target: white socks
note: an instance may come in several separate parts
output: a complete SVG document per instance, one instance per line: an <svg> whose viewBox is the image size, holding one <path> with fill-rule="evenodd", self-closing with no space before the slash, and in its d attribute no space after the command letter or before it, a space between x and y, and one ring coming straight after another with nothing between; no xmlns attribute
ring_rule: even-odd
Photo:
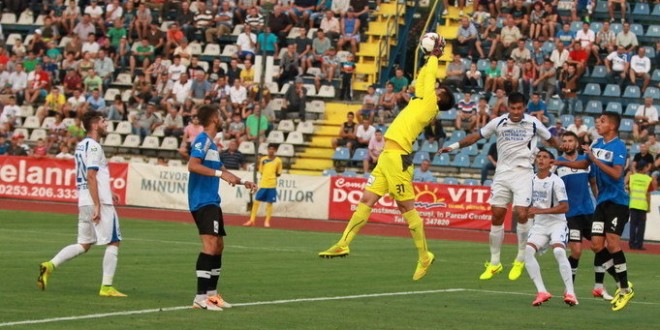
<svg viewBox="0 0 660 330"><path fill-rule="evenodd" d="M490 265L500 265L500 256L501 248L504 238L504 229L503 225L491 225L491 229L489 235L491 258Z"/></svg>
<svg viewBox="0 0 660 330"><path fill-rule="evenodd" d="M559 266L559 270L565 286L567 295L568 294L574 295L574 288L572 278L572 270L570 264L566 255L566 252L564 248L556 247L552 250Z"/></svg>
<svg viewBox="0 0 660 330"><path fill-rule="evenodd" d="M525 249L525 267L529 275L536 287L538 292L548 292L543 282L541 274L540 267L535 257L536 250L531 246L527 245Z"/></svg>
<svg viewBox="0 0 660 330"><path fill-rule="evenodd" d="M84 253L85 249L79 244L73 244L63 248L63 249L55 255L51 261L56 268L63 263L69 260L74 258L79 255Z"/></svg>
<svg viewBox="0 0 660 330"><path fill-rule="evenodd" d="M108 245L106 248L103 260L103 276L102 285L107 286L111 286L113 282L113 278L116 270L118 255L118 247L114 245Z"/></svg>
<svg viewBox="0 0 660 330"><path fill-rule="evenodd" d="M516 261L521 262L525 261L525 257L527 242L528 236L531 225L530 220L525 223L518 223L517 226L518 249L518 253L516 257Z"/></svg>

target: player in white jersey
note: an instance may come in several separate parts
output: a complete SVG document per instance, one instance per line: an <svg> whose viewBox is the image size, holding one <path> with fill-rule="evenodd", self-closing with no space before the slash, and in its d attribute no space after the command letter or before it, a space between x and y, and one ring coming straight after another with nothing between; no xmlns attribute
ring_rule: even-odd
<svg viewBox="0 0 660 330"><path fill-rule="evenodd" d="M535 257L536 253L540 250L545 250L548 246L552 247L554 256L558 263L561 276L565 285L564 302L570 306L578 304L574 291L571 267L566 254L566 246L568 239L568 229L565 214L569 209L568 198L563 180L558 176L550 172L551 166L551 160L554 160L554 155L542 147L537 154L536 161L538 171L533 180L532 204L527 215L534 221L529 234L525 254L525 266L529 275L537 289L536 299L532 302L532 306L539 306L553 297L545 287L541 274L540 267Z"/></svg>
<svg viewBox="0 0 660 330"><path fill-rule="evenodd" d="M507 210L508 204L512 203L517 220L518 253L509 275L509 280L515 280L519 278L524 268L524 258L526 242L530 225L528 221L528 208L531 203L532 191L531 186L534 174L532 165L537 150L538 136L552 146L558 148L559 144L542 123L535 117L525 114L525 98L523 94L515 92L508 95L509 109L508 113L492 120L478 132L467 136L462 140L440 150L439 152L447 152L472 145L482 138L488 138L494 134L497 138L498 161L491 190L490 202L493 215L491 223L490 238L490 245L491 259L486 264L486 269L480 276L480 280L487 280L503 270L500 260L501 247L504 237L504 229L503 225Z"/></svg>
<svg viewBox="0 0 660 330"><path fill-rule="evenodd" d="M46 289L48 279L53 270L65 262L89 250L92 245L106 245L105 254L103 260L103 272L102 285L98 295L112 297L125 297L126 295L116 290L112 285L117 263L117 258L121 237L117 215L113 205L117 198L111 191L108 163L102 148L98 141L107 135L107 121L100 112L90 111L82 116L83 126L87 132L87 137L77 145L75 154L76 168L76 180L78 192L79 217L78 228L78 243L64 247L52 260L41 263L37 285L42 291Z"/></svg>

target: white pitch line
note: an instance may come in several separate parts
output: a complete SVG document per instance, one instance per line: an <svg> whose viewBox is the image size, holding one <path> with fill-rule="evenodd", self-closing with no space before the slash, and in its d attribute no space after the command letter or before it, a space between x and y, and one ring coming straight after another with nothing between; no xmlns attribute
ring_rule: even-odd
<svg viewBox="0 0 660 330"><path fill-rule="evenodd" d="M268 301L262 301L232 304L235 307L243 307L265 305L274 305L294 303L323 301L342 300L381 297L402 296L441 293L461 292L467 290L462 288L418 291L411 291L380 293L355 295L326 297L318 297ZM0 327L49 323L65 321L71 321L87 319L93 319L117 316L123 316L140 314L144 314L175 311L187 309L191 309L190 305L182 306L137 310L92 314L76 316L62 317L34 320L29 320L0 323Z"/></svg>
<svg viewBox="0 0 660 330"><path fill-rule="evenodd" d="M464 289L464 291L472 292L489 293L496 294L517 295L532 296L536 295L533 293L514 292L510 291L485 290L481 289ZM648 305L660 305L660 302L647 302L634 300L630 302L631 304ZM581 300L604 301L602 298L588 297L583 297L585 298L577 297Z"/></svg>

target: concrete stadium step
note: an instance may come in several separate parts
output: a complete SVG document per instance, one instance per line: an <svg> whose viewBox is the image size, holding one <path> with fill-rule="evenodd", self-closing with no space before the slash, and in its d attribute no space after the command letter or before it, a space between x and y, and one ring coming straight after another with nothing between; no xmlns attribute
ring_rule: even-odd
<svg viewBox="0 0 660 330"><path fill-rule="evenodd" d="M289 174L298 175L320 176L324 175L323 174L323 172L318 170L291 170L290 169Z"/></svg>
<svg viewBox="0 0 660 330"><path fill-rule="evenodd" d="M336 103L327 103L325 111L325 119L324 124L333 124L340 125L346 121L346 114L349 112L357 112L361 108L361 104Z"/></svg>
<svg viewBox="0 0 660 330"><path fill-rule="evenodd" d="M331 147L332 143L332 140L336 137L326 136L313 136L311 141L309 145L309 147L325 148Z"/></svg>
<svg viewBox="0 0 660 330"><path fill-rule="evenodd" d="M315 131L315 136L331 136L336 137L339 131L340 126L338 125L324 125L320 126L320 124Z"/></svg>
<svg viewBox="0 0 660 330"><path fill-rule="evenodd" d="M317 159L297 159L291 167L292 170L311 170L322 171L329 168L333 168L333 160Z"/></svg>
<svg viewBox="0 0 660 330"><path fill-rule="evenodd" d="M305 151L299 154L299 158L314 158L327 159L331 159L332 156L334 152L334 150L328 147L329 148L320 148L310 147L305 149Z"/></svg>

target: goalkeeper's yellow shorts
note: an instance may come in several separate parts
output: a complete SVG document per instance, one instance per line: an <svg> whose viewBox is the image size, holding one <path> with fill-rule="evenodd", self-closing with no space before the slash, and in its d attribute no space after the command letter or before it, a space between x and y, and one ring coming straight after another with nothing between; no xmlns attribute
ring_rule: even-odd
<svg viewBox="0 0 660 330"><path fill-rule="evenodd" d="M412 182L414 165L412 163L412 155L400 150L384 150L378 159L378 163L368 179L366 190L381 196L389 193L392 198L397 201L403 201L415 199Z"/></svg>

